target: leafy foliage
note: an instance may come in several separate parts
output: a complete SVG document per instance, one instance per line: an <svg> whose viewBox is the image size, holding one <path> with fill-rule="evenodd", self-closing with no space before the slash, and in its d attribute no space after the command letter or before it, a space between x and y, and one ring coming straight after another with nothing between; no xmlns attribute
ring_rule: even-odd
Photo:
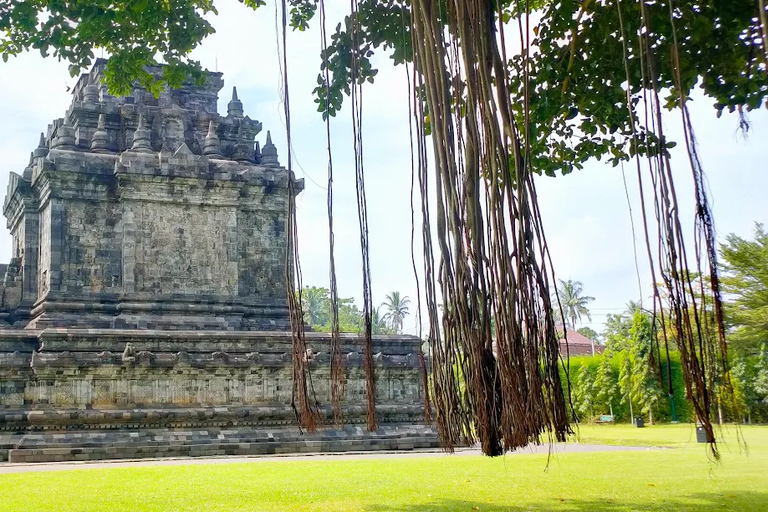
<svg viewBox="0 0 768 512"><path fill-rule="evenodd" d="M583 326L576 330L578 333L595 342L599 341L601 337L600 334L595 331L591 328L587 326Z"/></svg>
<svg viewBox="0 0 768 512"><path fill-rule="evenodd" d="M631 319L623 314L608 314L606 318L603 334L605 341L606 349L617 352L629 349L631 346L631 340L630 329L632 325Z"/></svg>
<svg viewBox="0 0 768 512"><path fill-rule="evenodd" d="M667 151L676 144L646 129L641 119L644 90L656 88L669 91L665 107L672 109L679 104L674 78L672 29L668 2L663 0L617 0L589 1L565 0L556 2L527 2L528 9L541 9L541 21L533 29L532 54L517 53L508 60L510 91L520 121L524 120L523 106L529 105L528 139L534 171L551 175L581 169L587 160L608 158L615 166L636 154L652 156ZM768 81L756 6L754 0L734 0L730 2L696 2L689 0L674 2L675 29L678 42L683 92L686 97L698 83L719 112L760 108L768 91ZM370 65L373 49L386 49L395 65L412 59L407 19L411 11L406 3L363 0L359 5L356 42L351 39L353 17L349 16L338 27L321 62L331 70L331 83L326 85L321 74L315 92L318 111L334 115L341 107L344 93L349 94L351 55L357 54L362 66L358 81L373 80L377 70ZM508 0L500 5L502 19L513 31L526 3ZM459 77L452 80L453 96L462 97L466 85ZM647 18L652 31L641 31L641 4ZM644 76L642 63L651 61L656 76ZM630 93L631 113L627 107L627 88ZM442 23L448 23L448 16L441 16ZM529 66L529 81L523 70ZM626 56L622 42L628 47Z"/></svg>
<svg viewBox="0 0 768 512"><path fill-rule="evenodd" d="M629 421L632 416L644 416L648 423L673 420L671 409L672 402L659 385L658 374L644 361L635 357L628 351L591 356L577 356L570 359L570 377L573 388L572 398L575 411L583 423L598 415L607 414L612 410L617 421ZM685 399L685 390L679 353L673 351L670 355L670 364L672 371L672 386L677 418L680 421L690 421L693 417L691 406ZM612 381L599 382L598 376L601 367L608 363L611 368L610 372L604 371L606 375L611 375ZM611 395L612 403L599 400L600 387L607 384L609 393L601 392L606 396ZM661 376L666 379L666 362L661 368ZM579 380L582 375L587 375L586 386ZM754 421L760 420L761 416L753 416ZM629 402L630 396L632 401L631 407Z"/></svg>
<svg viewBox="0 0 768 512"><path fill-rule="evenodd" d="M616 377L614 373L609 355L603 355L600 362L594 384L595 390L595 403L604 411L613 411L613 404L619 392Z"/></svg>
<svg viewBox="0 0 768 512"><path fill-rule="evenodd" d="M755 355L763 343L768 342L768 236L762 224L756 224L754 240L745 240L733 234L726 236L726 243L721 246L721 253L724 272L722 282L729 299L726 303L726 319L733 328L728 338L733 349L746 355Z"/></svg>
<svg viewBox="0 0 768 512"><path fill-rule="evenodd" d="M594 375L588 365L582 365L578 370L573 388L574 407L579 414L580 418L591 419L595 414L594 410L595 402L595 388Z"/></svg>
<svg viewBox="0 0 768 512"><path fill-rule="evenodd" d="M44 58L49 55L70 62L69 71L75 77L94 62L94 50L102 49L110 55L105 74L108 87L114 94L129 94L135 81L156 95L164 85L179 86L188 76L200 80L204 77L199 63L189 60L188 55L204 38L215 31L203 15L216 12L212 0L170 0L159 2L147 0L87 0L67 1L31 0L0 2L0 54L5 62L10 57L30 49L38 50ZM163 78L159 81L144 66L158 64L158 55L166 65Z"/></svg>
<svg viewBox="0 0 768 512"><path fill-rule="evenodd" d="M513 103L521 120L523 105L529 105L528 139L533 170L552 175L582 168L586 160L608 158L616 165L636 153L654 155L675 145L642 128L638 107L642 104L642 93L655 83L659 89L669 91L666 106L673 109L678 102L673 75L673 41L668 2L662 0L542 1L504 0L496 11L513 31L525 9L540 10L541 20L533 29L530 56L523 53L512 56L507 63ZM187 55L215 29L203 16L216 12L213 0L172 0L161 2L142 0L89 0L67 1L33 0L0 3L0 54L4 60L29 48L68 61L73 77L92 64L95 49L104 49L110 56L106 72L108 88L117 95L129 92L135 81L156 94L163 85L178 86L189 75L202 80L201 67ZM752 110L762 105L768 92L768 78L755 0L732 0L725 2L675 1L674 14L684 92L687 96L697 83L714 102L716 110ZM361 0L356 11L337 24L326 51L321 55L315 101L322 116L336 116L354 78L358 83L372 82L378 71L372 62L376 49L387 53L395 65L412 61L413 50L410 29L410 2L403 1ZM317 0L289 0L291 28L304 31L317 14ZM158 55L168 66L160 83L143 66L158 63ZM642 63L650 60L656 72L654 77L644 76ZM641 5L653 30L641 32ZM264 5L264 0L239 0L254 10ZM460 78L452 81L460 97L466 86ZM631 97L632 112L627 111L627 86ZM353 79L352 62L360 63ZM323 78L326 67L330 75L330 84ZM448 16L440 15L441 23L448 24ZM525 65L529 68L529 82L525 78Z"/></svg>
<svg viewBox="0 0 768 512"><path fill-rule="evenodd" d="M328 289L321 287L312 287L306 286L301 292L302 307L305 322L315 330L325 332L331 332L331 318L330 293ZM356 305L353 298L346 298L338 300L339 314L339 332L360 333L363 329L363 319L362 312ZM379 310L373 310L372 334L391 334L395 331L388 326Z"/></svg>
<svg viewBox="0 0 768 512"><path fill-rule="evenodd" d="M730 373L730 381L734 391L734 403L731 411L728 407L730 401L726 395L717 397L726 405L725 411L726 419L734 419L750 423L768 421L768 347L764 344L757 355L745 355L740 353L733 357ZM718 386L718 391L722 394L723 388Z"/></svg>
<svg viewBox="0 0 768 512"><path fill-rule="evenodd" d="M589 1L566 0L548 3L532 44L538 49L531 58L530 109L531 120L530 141L534 168L551 175L581 169L586 160L607 158L615 165L637 153L652 155L667 151L673 144L642 128L639 109L643 102L642 91L656 84L659 90L669 90L666 108L675 108L679 102L674 79L673 42L669 3L665 0L631 1L627 0ZM768 92L768 79L762 57L763 53L755 2L751 0L734 0L727 2L675 1L674 7L683 91L687 97L697 82L714 101L717 111L759 108ZM513 96L522 97L525 87L522 72L525 56L517 55L510 62ZM644 76L642 62L652 62L656 77ZM651 31L641 31L641 10L644 6ZM627 70L630 77L631 115L627 107ZM627 45L626 69L623 42Z"/></svg>
<svg viewBox="0 0 768 512"><path fill-rule="evenodd" d="M618 384L621 395L620 403L628 405L630 414L629 413L630 418L634 418L633 404L637 399L633 383L634 365L633 365L630 357L624 357L621 364L618 379Z"/></svg>

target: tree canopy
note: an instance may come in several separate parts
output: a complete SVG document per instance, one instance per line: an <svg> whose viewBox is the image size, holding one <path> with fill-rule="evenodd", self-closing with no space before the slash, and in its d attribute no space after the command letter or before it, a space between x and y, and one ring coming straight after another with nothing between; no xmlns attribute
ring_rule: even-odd
<svg viewBox="0 0 768 512"><path fill-rule="evenodd" d="M514 31L526 8L541 14L526 42L536 51L513 54L506 63L516 115L523 117L522 106L528 104L530 120L528 135L535 172L568 173L592 158L608 158L616 164L636 153L663 151L675 144L643 129L632 139L641 115L642 90L653 87L668 91L664 106L679 107L678 85L686 97L697 84L712 101L714 109L744 112L761 107L768 92L765 38L754 0L705 1L681 0L619 0L587 1L504 0L493 15L508 23L507 30ZM174 0L167 2L128 0L109 2L100 0L56 1L0 2L0 56L5 60L29 49L67 61L73 77L90 67L95 58L95 50L103 49L110 55L105 77L113 94L129 93L135 81L155 93L164 85L177 86L190 75L201 77L201 66L188 55L216 28L209 20L216 12L214 0ZM339 22L330 36L331 41L321 57L316 98L319 113L335 115L341 108L352 81L374 81L377 71L372 62L375 51L385 51L396 65L414 60L409 20L412 15L411 2L356 1L357 10ZM288 0L291 28L305 30L317 15L318 0ZM143 66L166 63L164 79L159 83ZM238 0L254 10L266 4L265 0ZM654 77L643 72L643 59L653 59ZM627 113L627 82L630 86L632 114ZM671 37L670 10L675 21L676 38ZM447 11L437 19L446 26L450 21ZM676 68L683 74L679 85L674 78ZM654 28L639 37L643 24ZM327 90L324 71L327 67L330 77ZM522 68L529 66L527 83Z"/></svg>
<svg viewBox="0 0 768 512"><path fill-rule="evenodd" d="M723 280L724 288L729 297L726 309L727 319L732 328L730 340L736 349L748 355L756 355L761 346L768 341L768 236L762 224L756 224L754 231L754 239L747 240L730 233L726 238L726 242L721 245L724 273Z"/></svg>

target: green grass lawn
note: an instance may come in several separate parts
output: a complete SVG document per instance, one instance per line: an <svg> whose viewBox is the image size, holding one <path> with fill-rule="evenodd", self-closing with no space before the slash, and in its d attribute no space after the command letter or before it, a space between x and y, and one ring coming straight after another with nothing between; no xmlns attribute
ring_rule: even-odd
<svg viewBox="0 0 768 512"><path fill-rule="evenodd" d="M688 424L669 424L648 426L639 429L630 424L604 425L579 425L573 440L585 444L604 444L613 445L638 446L684 447L696 444L695 424ZM731 446L737 439L736 427L727 425L722 427L722 433L727 445ZM716 437L720 438L719 433L716 429ZM738 451L738 442L736 447ZM760 432L759 428L756 432Z"/></svg>
<svg viewBox="0 0 768 512"><path fill-rule="evenodd" d="M635 429L628 426L592 426L580 428L581 441L632 444L664 444L676 448L623 452L570 453L558 455L547 464L547 455L516 455L493 459L471 456L333 461L291 460L272 462L100 469L0 475L0 510L19 511L220 511L296 510L373 511L526 511L530 510L595 511L667 510L672 511L768 511L768 427L743 427L750 454L741 453L732 428L725 433L729 440L721 446L723 457L719 465L709 460L703 446L696 443L691 425L670 425Z"/></svg>

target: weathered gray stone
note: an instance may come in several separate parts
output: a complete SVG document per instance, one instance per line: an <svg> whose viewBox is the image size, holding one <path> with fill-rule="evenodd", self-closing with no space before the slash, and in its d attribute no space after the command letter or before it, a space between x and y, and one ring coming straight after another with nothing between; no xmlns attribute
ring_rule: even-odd
<svg viewBox="0 0 768 512"><path fill-rule="evenodd" d="M104 65L100 60L89 75L83 75L74 92L74 102L63 119L54 123L50 152L44 137L33 154L28 178L12 173L3 210L14 239L14 252L22 282L20 290L11 277L2 311L14 328L71 327L260 330L289 328L284 274L289 180L294 180L293 190L300 191L304 185L278 164L274 150L264 165L256 164L254 138L262 124L242 115L242 105L235 93L226 118L215 113L216 95L223 83L220 74L211 73L205 86L191 85L153 97L114 98L102 92L102 102L94 102L94 91L99 89Z"/></svg>
<svg viewBox="0 0 768 512"><path fill-rule="evenodd" d="M235 90L225 118L216 113L216 97L223 84L220 73L211 73L205 86L188 85L155 98L136 86L132 98L111 98L101 84L103 60L75 86L72 107L42 137L23 175L11 174L3 209L13 240L12 260L0 268L0 461L27 462L108 458L274 453L360 449L409 449L436 445L435 431L423 425L423 381L420 360L421 340L407 336L377 337L374 341L378 432L365 432L366 388L361 339L352 335L341 336L346 377L342 410L346 429L331 429L330 336L324 333L305 333L311 393L322 428L315 434L303 437L294 423L292 353L285 278L287 212L290 188L299 192L304 184L281 167L269 132L262 152L253 144L262 124L245 116Z"/></svg>

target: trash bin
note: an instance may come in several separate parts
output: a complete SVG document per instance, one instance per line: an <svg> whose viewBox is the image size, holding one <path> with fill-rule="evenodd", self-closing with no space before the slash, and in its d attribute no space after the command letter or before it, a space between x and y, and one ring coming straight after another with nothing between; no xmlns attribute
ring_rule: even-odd
<svg viewBox="0 0 768 512"><path fill-rule="evenodd" d="M714 441L710 438L709 438L706 431L702 425L697 425L696 428L696 432L697 442L700 443L706 443Z"/></svg>
<svg viewBox="0 0 768 512"><path fill-rule="evenodd" d="M636 428L644 428L644 421L642 417L635 417L635 421L634 421Z"/></svg>

